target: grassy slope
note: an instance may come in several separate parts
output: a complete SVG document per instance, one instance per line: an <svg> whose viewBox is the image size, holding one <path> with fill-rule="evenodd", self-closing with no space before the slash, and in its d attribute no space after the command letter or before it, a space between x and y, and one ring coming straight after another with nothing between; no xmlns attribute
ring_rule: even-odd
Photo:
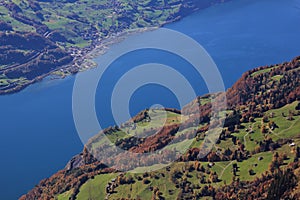
<svg viewBox="0 0 300 200"><path fill-rule="evenodd" d="M117 176L117 174L102 174L97 176L93 179L91 179L84 184L80 189L80 193L77 195L77 199L104 199L105 195L106 197L105 188L106 186L109 181Z"/></svg>
<svg viewBox="0 0 300 200"><path fill-rule="evenodd" d="M57 200L69 200L70 197L72 193L72 190L65 192L57 196Z"/></svg>
<svg viewBox="0 0 300 200"><path fill-rule="evenodd" d="M116 193L110 196L110 199L127 198L134 198L151 199L153 192L149 190L150 186L159 187L160 191L166 199L175 199L179 192L170 178L171 172L175 170L181 170L186 166L195 162L184 163L180 162L177 162L172 164L169 171L163 168L151 173L153 175L146 178L151 182L148 184L144 184L136 178L143 175L143 168L136 169L135 172L139 172L141 173L131 174L134 177L135 183L131 185L125 184L118 187L117 186ZM271 152L260 152L262 153L255 154L248 159L241 162L229 161L216 162L214 166L209 170L217 173L220 180L220 182L212 183L213 186L219 186L225 183L231 183L233 177L232 168L233 163L237 163L239 168L237 175L241 180L253 180L257 177L260 177L264 172L268 170L269 163L272 161L273 153ZM294 116L294 121L289 121L280 114L283 113L287 113L292 110L293 111L298 102L294 102L279 109L270 110L265 114L275 113L275 117L271 119L280 127L273 131L275 132L268 134L275 140L281 137L288 138L293 138L296 144L300 145L298 138L300 129L300 116ZM249 136L255 140L259 141L265 138L256 126L261 123L261 118L257 118L254 123L244 123L245 128L240 130L240 132L235 134L246 147L246 149L251 150L256 146L255 142L249 140ZM87 189L88 187L92 194L99 193L99 187L96 186L101 183L103 189L103 184L108 182L112 177L107 178L103 175L99 175L92 180L83 185L78 195L78 199L86 199ZM210 175L194 170L183 175L183 178L185 178L193 184L198 185L201 187L208 184L201 184L199 181L199 175L203 173L208 181ZM285 163L291 162L294 155L291 151L291 147L288 145L284 145L275 151L286 154L288 158ZM217 145L217 147L223 149L230 147L234 149L235 147L230 139L224 141ZM245 130L248 126L253 126L254 133L253 133L248 136ZM249 169L253 169L255 175L249 175ZM207 168L207 162L200 163ZM100 195L95 199L100 199L104 197ZM173 145L183 145L183 142ZM259 160L259 156L264 159ZM156 169L154 165L152 169ZM128 172L126 176L130 175ZM158 177L154 177L155 174Z"/></svg>

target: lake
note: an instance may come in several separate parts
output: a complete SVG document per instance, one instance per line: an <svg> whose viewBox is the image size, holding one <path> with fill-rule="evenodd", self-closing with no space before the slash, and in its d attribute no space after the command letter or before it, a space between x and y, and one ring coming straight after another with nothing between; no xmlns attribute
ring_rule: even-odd
<svg viewBox="0 0 300 200"><path fill-rule="evenodd" d="M72 92L75 76L71 76L61 80L51 80L47 79L31 86L20 92L12 95L0 96L1 121L1 130L0 135L2 143L0 147L1 156L0 175L1 199L15 199L25 193L41 180L62 169L70 158L81 151L83 146L76 131L72 116ZM300 30L298 26L300 19L300 0L235 0L228 3L215 6L195 13L178 22L167 25L166 27L186 34L196 40L205 48L215 61L222 75L226 88L230 87L245 71L255 67L287 61L300 54ZM188 63L166 52L151 50L133 52L117 60L111 66L103 78L103 83L99 86L96 98L96 108L98 116L103 126L113 125L114 123L109 107L110 103L109 99L113 85L121 76L125 72L135 65L151 62L157 62L172 66L188 77L191 83L196 86L196 91L198 95L204 94L207 90L201 78L195 76ZM154 103L158 103L168 107L179 107L175 96L166 88L156 85L146 85L135 92L131 99L129 107L132 115ZM95 60L101 63L101 56ZM111 49L119 47L117 43Z"/></svg>

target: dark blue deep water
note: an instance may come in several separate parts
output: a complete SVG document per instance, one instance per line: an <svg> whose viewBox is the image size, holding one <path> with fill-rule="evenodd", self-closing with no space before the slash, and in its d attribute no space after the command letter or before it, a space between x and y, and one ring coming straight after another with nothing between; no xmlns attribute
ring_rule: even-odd
<svg viewBox="0 0 300 200"><path fill-rule="evenodd" d="M4 96L0 96L0 135L1 139L0 152L0 183L1 199L9 200L15 199L30 189L42 179L47 177L65 166L66 162L75 154L81 151L82 145L75 128L72 116L72 89L75 77L71 76L63 80L46 80L31 86L16 94ZM198 12L166 27L185 33L196 40L205 47L216 63L223 77L225 85L228 89L246 70L259 66L287 61L300 54L300 30L299 26L300 16L300 0L234 0L234 1ZM198 95L205 93L207 90L201 78L197 77L189 68L189 64L165 52L149 50L145 52L135 52L117 60L107 72L103 80L103 87L99 89L96 100L102 99L101 103L97 103L96 108L98 112L98 116L103 126L112 125L114 122L109 109L110 104L109 99L112 86L119 77L131 67L140 64L150 62L159 62L179 69L191 82L195 86ZM166 88L156 85L146 85L135 92L130 101L130 111L132 115L156 102L167 107L179 107L175 96Z"/></svg>

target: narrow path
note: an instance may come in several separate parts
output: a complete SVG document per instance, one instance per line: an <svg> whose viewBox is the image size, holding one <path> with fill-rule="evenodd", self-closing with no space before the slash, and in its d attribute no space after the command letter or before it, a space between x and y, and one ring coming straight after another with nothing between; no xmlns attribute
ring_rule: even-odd
<svg viewBox="0 0 300 200"><path fill-rule="evenodd" d="M0 73L4 73L5 72L13 69L14 70L25 66L26 65L27 65L42 54L43 53L45 52L43 50L42 52L38 52L29 58L24 62L20 64L15 64L11 66L1 69L0 68Z"/></svg>
<svg viewBox="0 0 300 200"><path fill-rule="evenodd" d="M294 121L291 125L290 127L289 125L289 128L283 130L276 134L278 134L278 135L293 128L298 121L300 120L300 117Z"/></svg>
<svg viewBox="0 0 300 200"><path fill-rule="evenodd" d="M295 125L300 119L300 117L294 121L289 127L283 130L282 130L278 133L277 133L272 130L270 130L270 132L278 137L278 138L283 139L285 138L283 137L281 137L280 134L282 134L282 133L287 131L293 128Z"/></svg>
<svg viewBox="0 0 300 200"><path fill-rule="evenodd" d="M243 138L244 142L245 149L247 149L247 142L246 137L249 135L250 131L251 130L247 131L247 132L244 136ZM255 122L251 124L251 129L253 132L253 129L254 125L258 122Z"/></svg>
<svg viewBox="0 0 300 200"><path fill-rule="evenodd" d="M231 164L235 161L234 160L230 162L227 166L223 168L223 170L220 175L220 179L221 179L226 169L231 165L233 165Z"/></svg>
<svg viewBox="0 0 300 200"><path fill-rule="evenodd" d="M248 134L245 134L243 138L244 140L244 145L247 150L247 143L246 138L249 134L249 130L247 133Z"/></svg>

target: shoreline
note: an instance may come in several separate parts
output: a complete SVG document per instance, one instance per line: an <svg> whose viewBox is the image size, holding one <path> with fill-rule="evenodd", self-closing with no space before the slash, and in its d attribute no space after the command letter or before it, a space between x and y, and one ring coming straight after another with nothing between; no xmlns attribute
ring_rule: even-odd
<svg viewBox="0 0 300 200"><path fill-rule="evenodd" d="M54 70L40 76L36 77L36 78L18 86L10 88L6 90L0 90L0 95L8 95L16 93L35 83L42 81L45 77L50 77L51 80L62 79L68 76L76 74L91 69L98 67L98 64L94 60L95 58L100 56L104 54L109 50L111 46L119 43L123 41L129 37L137 34L141 34L147 31L152 31L156 30L161 27L146 27L137 29L122 31L124 32L114 33L101 40L92 47L91 48L92 44L86 48L90 48L92 49L85 54L82 54L80 59L75 59L67 65L62 66ZM71 72L75 65L77 71Z"/></svg>
<svg viewBox="0 0 300 200"><path fill-rule="evenodd" d="M129 37L132 36L146 32L150 31L154 31L160 28L161 27L147 27L143 28L128 30L121 32L113 34L113 35L106 38L94 46L94 48L89 52L85 55L83 55L83 62L82 62L78 72L82 72L96 67L99 67L97 63L93 60L96 58L103 55L109 51L111 46L121 43Z"/></svg>
<svg viewBox="0 0 300 200"><path fill-rule="evenodd" d="M84 48L80 48L70 47L69 51L73 48L77 49L76 50L85 53L80 53L75 57L74 57L73 61L66 65L57 68L47 73L37 77L25 83L19 85L15 87L12 87L6 90L0 90L0 96L5 95L11 95L21 91L31 85L38 82L42 81L45 77L54 76L50 79L56 80L57 79L63 79L68 76L72 75L76 75L78 73L91 69L98 67L98 64L94 60L95 58L100 56L104 54L109 50L111 46L119 43L123 41L129 37L136 34L141 34L148 31L154 31L168 24L180 21L180 20L185 17L203 9L196 8L187 14L178 16L170 20L164 22L158 26L137 28L135 29L129 29L119 32L113 33L103 38L98 38L93 41L92 40L92 44ZM69 52L71 56L73 52Z"/></svg>
<svg viewBox="0 0 300 200"><path fill-rule="evenodd" d="M65 65L59 67L55 69L26 82L15 87L11 87L6 90L0 90L0 95L8 95L16 93L21 91L27 87L35 83L42 81L45 77L53 76L52 80L58 79L62 79L68 76L73 75L99 66L94 60L95 58L100 56L104 54L109 50L111 46L119 43L123 41L127 38L133 35L137 34L141 34L148 31L153 31L172 23L177 22L184 18L202 10L204 10L200 8L196 7L188 13L181 15L175 17L156 26L150 27L145 27L133 29L129 29L119 32L113 33L103 38L98 38L92 41L92 43L88 46L83 48L73 47L69 48L69 54L73 56L74 52L71 51L72 49L78 51L78 55L74 57L73 61Z"/></svg>
<svg viewBox="0 0 300 200"><path fill-rule="evenodd" d="M49 77L53 80L59 79L63 79L68 76L83 72L87 70L95 68L100 66L93 60L102 55L103 55L109 51L111 46L115 45L123 41L129 37L134 35L139 34L150 31L154 31L164 26L164 25L172 23L182 19L182 17L163 23L161 26L139 28L135 29L131 29L116 33L113 33L103 39L97 39L94 44L93 44L85 48L90 48L91 50L86 53L82 53L79 58L75 59L68 64L55 69L55 70L51 71L25 83L11 88L7 90L0 90L0 96L5 95L10 95L21 91L27 87L35 83L42 81L44 78ZM77 71L72 71L75 67Z"/></svg>

